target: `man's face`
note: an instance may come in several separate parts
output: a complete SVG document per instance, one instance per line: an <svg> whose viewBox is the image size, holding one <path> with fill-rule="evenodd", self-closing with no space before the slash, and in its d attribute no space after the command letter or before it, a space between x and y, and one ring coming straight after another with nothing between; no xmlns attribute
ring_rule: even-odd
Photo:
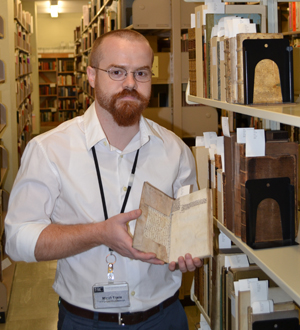
<svg viewBox="0 0 300 330"><path fill-rule="evenodd" d="M113 117L115 122L120 126L132 126L138 122L143 111L148 105L151 93L151 80L147 82L139 82L134 79L132 72L141 69L148 69L151 73L152 59L152 54L148 44L140 41L127 40L115 37L104 39L102 46L102 58L99 64L99 68L106 70L112 68L121 68L127 70L127 75L125 79L121 81L112 80L106 72L100 71L95 69L96 73L95 84L95 92L96 100L101 107L109 112Z"/></svg>

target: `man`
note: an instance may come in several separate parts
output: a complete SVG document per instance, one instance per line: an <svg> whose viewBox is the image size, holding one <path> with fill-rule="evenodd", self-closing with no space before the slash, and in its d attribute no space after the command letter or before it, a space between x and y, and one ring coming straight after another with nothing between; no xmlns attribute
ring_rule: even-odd
<svg viewBox="0 0 300 330"><path fill-rule="evenodd" d="M132 239L126 226L133 234L135 221L140 216L139 203L143 184L146 180L173 198L181 186L192 184L197 189L194 160L190 151L178 137L171 132L141 116L149 101L151 90L151 72L153 53L146 39L138 33L130 30L117 30L104 35L96 40L93 46L87 71L89 82L95 90L95 101L84 115L64 123L55 129L30 141L22 159L22 163L11 194L9 209L6 219L7 253L15 260L23 260L29 262L58 259L54 289L61 297L58 329L117 329L122 326L132 329L188 329L185 314L176 296L181 283L181 272L192 271L203 264L201 260L188 254L179 258L177 271L175 260L166 266L151 253L144 253L132 248ZM97 308L98 291L109 283L125 283L122 289L129 294L129 305L118 307L114 301L103 308Z"/></svg>

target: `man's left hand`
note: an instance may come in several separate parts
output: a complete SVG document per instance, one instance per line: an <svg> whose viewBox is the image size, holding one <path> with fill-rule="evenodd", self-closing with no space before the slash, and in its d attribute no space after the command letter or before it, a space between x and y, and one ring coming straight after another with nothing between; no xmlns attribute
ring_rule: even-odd
<svg viewBox="0 0 300 330"><path fill-rule="evenodd" d="M178 258L178 262L177 265L174 261L169 264L169 270L172 271L177 270L175 269L180 269L181 272L184 273L188 271L191 272L195 270L197 268L203 266L203 260L202 260L199 258L192 258L191 254L186 254L185 257L182 257L182 256Z"/></svg>

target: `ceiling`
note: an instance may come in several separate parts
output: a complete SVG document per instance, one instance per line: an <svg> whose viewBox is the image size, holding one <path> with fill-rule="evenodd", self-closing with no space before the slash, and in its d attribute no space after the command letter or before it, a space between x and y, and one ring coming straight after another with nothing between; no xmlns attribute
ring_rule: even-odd
<svg viewBox="0 0 300 330"><path fill-rule="evenodd" d="M59 13L82 13L82 6L87 4L90 2L87 0L58 0L58 5ZM22 2L36 2L37 6L37 13L40 14L46 13L50 13L50 1L48 0L22 0Z"/></svg>

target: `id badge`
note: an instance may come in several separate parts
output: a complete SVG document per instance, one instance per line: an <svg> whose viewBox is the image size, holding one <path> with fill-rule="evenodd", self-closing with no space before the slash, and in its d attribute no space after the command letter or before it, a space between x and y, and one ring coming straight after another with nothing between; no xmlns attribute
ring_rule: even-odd
<svg viewBox="0 0 300 330"><path fill-rule="evenodd" d="M124 282L115 282L113 283L98 283L93 286L93 298L94 308L97 309L106 308L125 307L130 305L129 296L129 288L128 283Z"/></svg>
<svg viewBox="0 0 300 330"><path fill-rule="evenodd" d="M108 279L108 283L96 283L92 288L93 300L94 308L97 309L106 308L125 307L130 306L129 295L129 286L127 282L114 282L114 275L113 266L116 261L116 256L111 252L106 258L106 262L108 263L108 271L107 275ZM108 261L109 258L113 260Z"/></svg>

